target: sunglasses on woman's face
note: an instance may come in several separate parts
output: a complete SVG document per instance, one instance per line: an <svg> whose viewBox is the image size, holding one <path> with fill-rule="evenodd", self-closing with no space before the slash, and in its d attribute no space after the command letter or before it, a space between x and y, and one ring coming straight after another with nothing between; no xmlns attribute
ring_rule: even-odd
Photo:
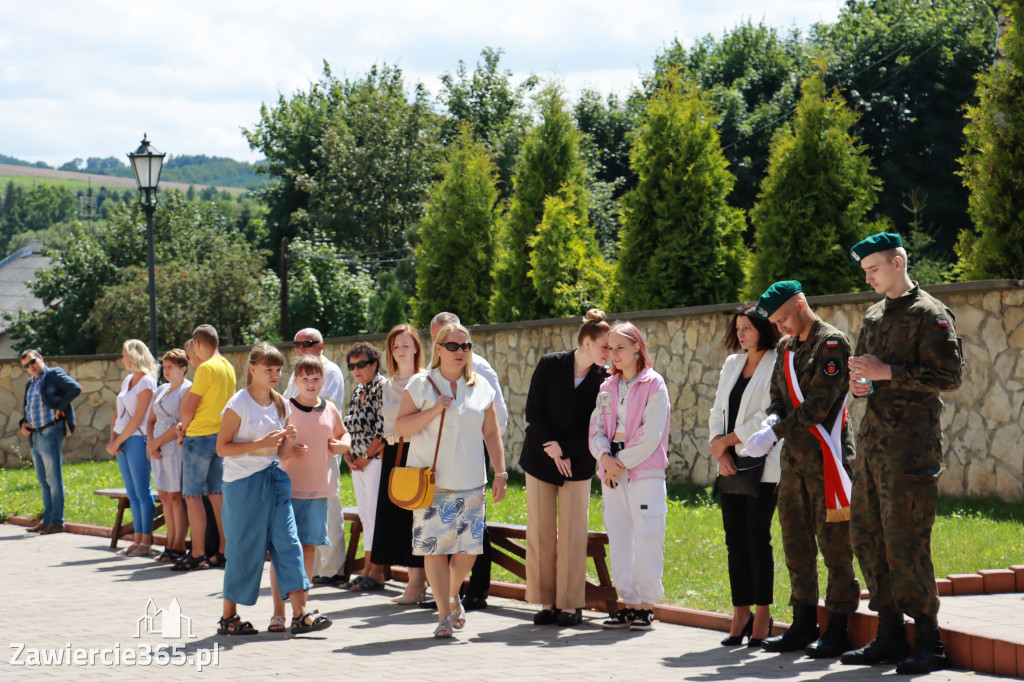
<svg viewBox="0 0 1024 682"><path fill-rule="evenodd" d="M470 342L460 344L453 342L447 342L443 344L439 344L450 352L455 352L460 349L467 353L471 351L473 344Z"/></svg>
<svg viewBox="0 0 1024 682"><path fill-rule="evenodd" d="M373 361L367 360L363 360L355 363L348 363L347 366L349 371L352 371L356 369L363 369L369 365L373 364Z"/></svg>

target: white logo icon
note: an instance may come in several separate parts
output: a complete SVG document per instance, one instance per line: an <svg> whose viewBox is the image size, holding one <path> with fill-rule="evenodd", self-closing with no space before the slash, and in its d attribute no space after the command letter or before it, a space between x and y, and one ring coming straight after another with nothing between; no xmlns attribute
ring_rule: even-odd
<svg viewBox="0 0 1024 682"><path fill-rule="evenodd" d="M181 639L183 631L187 634L187 638L197 638L192 629L192 619L183 615L177 599L172 597L171 603L165 608L158 608L151 596L146 605L144 614L137 619L137 627L133 638L140 638L144 634L159 634L165 639Z"/></svg>

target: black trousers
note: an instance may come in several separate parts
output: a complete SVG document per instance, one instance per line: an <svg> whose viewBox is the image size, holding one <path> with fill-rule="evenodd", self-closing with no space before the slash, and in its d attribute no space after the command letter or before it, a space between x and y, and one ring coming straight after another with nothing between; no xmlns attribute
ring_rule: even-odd
<svg viewBox="0 0 1024 682"><path fill-rule="evenodd" d="M771 538L771 524L777 501L776 483L761 483L759 497L731 494L721 494L720 498L728 557L728 565L733 606L743 606L769 604L773 603L774 565Z"/></svg>

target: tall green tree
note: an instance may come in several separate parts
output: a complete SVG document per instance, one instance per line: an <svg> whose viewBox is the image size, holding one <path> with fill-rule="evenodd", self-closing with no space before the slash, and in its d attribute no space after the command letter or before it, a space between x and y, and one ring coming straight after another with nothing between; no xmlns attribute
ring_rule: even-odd
<svg viewBox="0 0 1024 682"><path fill-rule="evenodd" d="M906 234L917 223L931 238L931 245L910 261L932 256L948 262L953 259L953 248L958 232L967 225L967 191L957 176L957 159L965 145L962 110L977 103L975 76L993 62L996 27L992 3L973 0L855 0L844 3L836 22L813 28L811 40L816 50L831 57L827 85L839 85L848 104L861 115L853 130L869 148L882 188L872 214L890 219L894 229ZM922 209L919 215L904 209L916 197Z"/></svg>
<svg viewBox="0 0 1024 682"><path fill-rule="evenodd" d="M9 182L7 190L7 197L0 222L0 253L6 254L11 238L24 232L48 230L57 224L77 217L78 202L74 194L65 187L57 185L35 185L24 191Z"/></svg>
<svg viewBox="0 0 1024 682"><path fill-rule="evenodd" d="M419 242L416 248L416 296L413 303L413 320L418 326L425 327L436 313L443 310L454 311L467 325L488 322L489 300L491 295L495 224L497 216L498 191L496 185L496 167L483 143L474 138L472 126L464 125L449 148L447 158L441 167L441 178L431 189L419 233Z"/></svg>
<svg viewBox="0 0 1024 682"><path fill-rule="evenodd" d="M998 4L1007 21L999 46L999 60L978 78L978 104L967 108L967 147L961 161L963 182L970 191L969 212L974 228L962 231L957 247L959 259L956 267L963 279L1021 278L1024 274L1024 137L1024 5L1020 0L1005 0Z"/></svg>
<svg viewBox="0 0 1024 682"><path fill-rule="evenodd" d="M529 238L531 268L529 275L542 305L540 316L560 318L579 315L594 307L604 307L605 296L611 277L611 269L605 262L600 252L594 231L590 226L586 202L587 193L585 188L575 183L566 183L558 193L545 199L543 217L535 235Z"/></svg>
<svg viewBox="0 0 1024 682"><path fill-rule="evenodd" d="M718 303L735 300L742 283L746 251L741 240L745 224L743 212L728 205L727 198L735 182L719 143L715 112L695 84L672 79L651 96L632 146L631 165L638 178L637 186L623 197L623 222L621 244L610 308L617 310L638 310Z"/></svg>
<svg viewBox="0 0 1024 682"><path fill-rule="evenodd" d="M353 263L326 237L315 235L312 239L298 238L291 243L289 254L288 283L288 329L296 330L308 327L318 328L324 336L344 336L367 332L367 308L373 285L373 278L358 265Z"/></svg>
<svg viewBox="0 0 1024 682"><path fill-rule="evenodd" d="M529 278L531 251L530 238L534 236L543 217L545 199L559 192L564 185L585 183L585 173L579 150L580 135L569 114L561 85L547 84L535 98L541 121L526 137L513 181L514 191L508 212L499 223L494 272L494 291L490 305L491 322L537 319L541 311L540 299Z"/></svg>
<svg viewBox="0 0 1024 682"><path fill-rule="evenodd" d="M446 71L440 78L442 86L438 98L447 110L448 117L442 125L441 134L444 146L450 145L460 134L461 125L471 124L475 137L488 148L497 167L498 190L503 200L511 195L513 169L519 154L522 138L530 126L526 97L539 84L536 76L528 76L516 86L512 71L499 68L503 50L489 47L483 49L473 71L469 71L461 59L454 74Z"/></svg>
<svg viewBox="0 0 1024 682"><path fill-rule="evenodd" d="M849 248L872 231L866 216L876 201L880 183L872 174L866 146L861 144L853 130L858 115L847 106L840 92L828 93L824 80L824 61L818 61L801 85L801 95L794 118L773 140L767 173L756 205L750 215L755 231L755 248L747 296L753 299L775 280L796 278L812 294L843 293L860 289L863 276L849 263Z"/></svg>

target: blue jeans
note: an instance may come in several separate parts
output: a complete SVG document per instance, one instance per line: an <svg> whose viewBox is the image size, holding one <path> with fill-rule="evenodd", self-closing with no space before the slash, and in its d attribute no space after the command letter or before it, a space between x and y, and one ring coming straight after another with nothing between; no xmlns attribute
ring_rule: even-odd
<svg viewBox="0 0 1024 682"><path fill-rule="evenodd" d="M121 450L116 459L124 482L130 505L135 533L147 535L152 533L155 507L150 486L150 478L151 470L149 461L146 456L146 444L144 436L135 434L122 443Z"/></svg>
<svg viewBox="0 0 1024 682"><path fill-rule="evenodd" d="M64 524L64 488L62 476L62 446L65 435L65 423L61 421L34 433L30 437L30 448L33 458L35 471L42 491L43 510L42 522Z"/></svg>
<svg viewBox="0 0 1024 682"><path fill-rule="evenodd" d="M223 459L216 454L217 433L201 436L185 436L183 444L183 472L182 493L184 498L200 498L204 495L218 495L222 493Z"/></svg>

